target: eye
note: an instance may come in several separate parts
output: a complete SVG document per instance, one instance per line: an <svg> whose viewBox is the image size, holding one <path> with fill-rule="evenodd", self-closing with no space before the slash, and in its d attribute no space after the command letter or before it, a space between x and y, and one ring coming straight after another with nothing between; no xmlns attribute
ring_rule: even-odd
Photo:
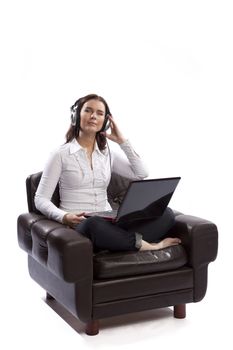
<svg viewBox="0 0 233 350"><path fill-rule="evenodd" d="M86 107L85 110L85 112L89 112L87 113L92 112L90 108L88 107Z"/></svg>

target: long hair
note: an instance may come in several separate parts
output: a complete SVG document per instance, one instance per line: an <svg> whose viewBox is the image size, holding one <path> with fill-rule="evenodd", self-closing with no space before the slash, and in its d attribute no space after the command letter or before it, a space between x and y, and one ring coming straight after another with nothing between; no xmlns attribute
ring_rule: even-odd
<svg viewBox="0 0 233 350"><path fill-rule="evenodd" d="M95 94L90 94L85 96L78 99L71 108L71 113L75 111L76 115L76 121L75 126L71 124L66 134L66 143L70 142L71 141L79 136L80 126L80 113L83 106L87 101L92 100L97 100L103 103L105 107L105 119L107 115L107 114L111 114L107 103L104 99L104 98ZM99 149L101 150L105 149L106 145L106 139L105 135L101 134L101 131L100 131L96 133L96 139Z"/></svg>

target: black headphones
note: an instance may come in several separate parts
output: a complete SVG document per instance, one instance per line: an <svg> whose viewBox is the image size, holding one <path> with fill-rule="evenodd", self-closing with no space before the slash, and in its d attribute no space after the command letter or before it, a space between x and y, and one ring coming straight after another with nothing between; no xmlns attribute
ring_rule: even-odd
<svg viewBox="0 0 233 350"><path fill-rule="evenodd" d="M79 101L81 100L77 100L73 106L72 105L70 109L71 111L71 125L76 127L74 128L77 130L78 127L80 127L80 113L81 109L79 105ZM105 119L102 127L100 131L98 132L103 132L107 130L110 126L111 122L110 124L109 115L111 115L107 113L105 116Z"/></svg>

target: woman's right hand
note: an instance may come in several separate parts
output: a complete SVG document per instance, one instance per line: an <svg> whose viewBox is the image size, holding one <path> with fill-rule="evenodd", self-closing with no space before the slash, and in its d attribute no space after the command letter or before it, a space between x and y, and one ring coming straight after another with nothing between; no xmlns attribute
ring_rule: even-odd
<svg viewBox="0 0 233 350"><path fill-rule="evenodd" d="M69 213L65 214L62 220L62 223L69 226L73 227L75 225L80 223L87 218L84 217L85 212L84 212L77 214Z"/></svg>

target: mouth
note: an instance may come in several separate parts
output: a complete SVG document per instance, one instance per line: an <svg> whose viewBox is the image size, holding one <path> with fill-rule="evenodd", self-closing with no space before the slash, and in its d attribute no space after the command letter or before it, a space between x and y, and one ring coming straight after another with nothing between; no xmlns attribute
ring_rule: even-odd
<svg viewBox="0 0 233 350"><path fill-rule="evenodd" d="M88 122L88 125L95 126L97 126L97 124L93 122Z"/></svg>

